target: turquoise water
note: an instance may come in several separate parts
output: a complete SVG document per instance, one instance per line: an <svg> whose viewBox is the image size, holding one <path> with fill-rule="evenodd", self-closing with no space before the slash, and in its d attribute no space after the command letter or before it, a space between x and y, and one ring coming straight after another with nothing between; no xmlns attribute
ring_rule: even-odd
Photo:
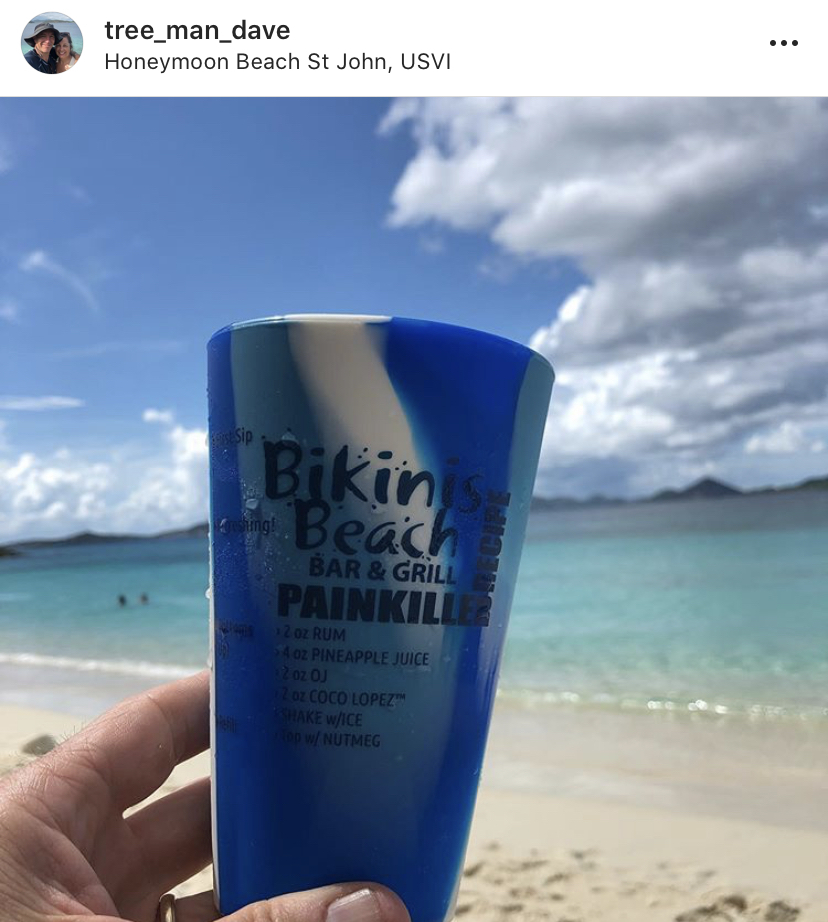
<svg viewBox="0 0 828 922"><path fill-rule="evenodd" d="M535 517L530 524L502 674L503 689L526 700L707 713L828 717L828 494L789 495L570 511Z"/></svg>
<svg viewBox="0 0 828 922"><path fill-rule="evenodd" d="M60 20L48 20L61 32L69 32L71 37L74 51L80 54L83 49L83 39L82 34L78 26L74 21ZM23 34L29 35L36 24L36 21L31 21L25 28ZM21 35L21 49L23 53L31 52L31 46L24 42Z"/></svg>
<svg viewBox="0 0 828 922"><path fill-rule="evenodd" d="M172 540L26 550L22 557L0 560L0 662L31 662L33 658L60 658L80 669L145 674L178 674L204 666L208 651L208 605L205 594L208 583L207 543L205 539ZM127 606L118 605L119 594L127 597ZM145 592L150 600L144 605L138 599Z"/></svg>
<svg viewBox="0 0 828 922"><path fill-rule="evenodd" d="M500 682L503 697L524 706L594 707L661 712L672 710L712 715L741 714L759 718L824 720L828 715L828 494L790 495L542 513L531 517ZM100 674L166 678L202 668L208 656L207 547L203 538L33 550L18 558L0 560L0 667L75 674L91 687ZM118 607L119 593L128 597L127 607ZM150 595L148 604L138 602L142 591Z"/></svg>

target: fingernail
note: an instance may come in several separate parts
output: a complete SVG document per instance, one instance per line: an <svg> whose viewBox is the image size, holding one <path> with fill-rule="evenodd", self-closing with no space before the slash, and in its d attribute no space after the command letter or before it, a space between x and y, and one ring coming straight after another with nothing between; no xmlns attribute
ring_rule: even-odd
<svg viewBox="0 0 828 922"><path fill-rule="evenodd" d="M381 922L382 914L378 900L375 894L369 889L363 889L334 901L328 908L326 922Z"/></svg>

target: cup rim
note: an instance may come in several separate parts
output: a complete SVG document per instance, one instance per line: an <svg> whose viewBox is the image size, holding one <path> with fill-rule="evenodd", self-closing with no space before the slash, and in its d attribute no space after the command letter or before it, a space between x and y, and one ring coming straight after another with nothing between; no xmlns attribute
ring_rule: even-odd
<svg viewBox="0 0 828 922"><path fill-rule="evenodd" d="M389 315L314 313L295 313L297 314L275 315L234 322L222 327L210 337L210 342L239 330L280 325L364 325L368 324L377 325L389 323L393 320L408 324L471 334L490 341L492 345L499 345L522 351L543 361L554 372L551 362L541 353L531 347L501 335L463 325L427 319L403 317L393 317Z"/></svg>

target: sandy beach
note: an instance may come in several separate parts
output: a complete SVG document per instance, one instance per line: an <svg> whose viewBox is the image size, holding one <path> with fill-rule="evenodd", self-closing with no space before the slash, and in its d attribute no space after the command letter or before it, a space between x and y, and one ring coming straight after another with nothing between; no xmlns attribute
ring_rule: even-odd
<svg viewBox="0 0 828 922"><path fill-rule="evenodd" d="M825 781L826 731L784 726L728 726L715 720L661 719L638 715L554 712L530 713L498 704L457 909L457 918L474 922L584 922L609 919L619 922L762 920L769 922L824 922L828 917L828 787ZM0 771L7 772L30 759L21 747L43 733L61 740L84 724L85 718L13 704L0 704ZM156 797L210 772L206 753L178 767ZM211 887L211 872L209 868L178 888L183 895Z"/></svg>

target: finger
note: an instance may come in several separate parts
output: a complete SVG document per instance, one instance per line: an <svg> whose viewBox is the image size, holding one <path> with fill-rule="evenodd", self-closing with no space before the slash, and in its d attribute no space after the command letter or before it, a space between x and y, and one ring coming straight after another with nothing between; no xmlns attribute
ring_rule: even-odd
<svg viewBox="0 0 828 922"><path fill-rule="evenodd" d="M213 891L209 891L175 900L175 916L176 922L213 922L220 919L220 914L215 906Z"/></svg>
<svg viewBox="0 0 828 922"><path fill-rule="evenodd" d="M127 818L127 824L140 842L148 875L155 885L165 892L205 868L212 859L211 828L210 778L203 778L152 802Z"/></svg>
<svg viewBox="0 0 828 922"><path fill-rule="evenodd" d="M205 670L195 675L155 688L125 700L107 712L56 750L65 759L75 756L90 765L107 785L118 808L122 810L146 798L163 783L177 764L206 749L209 744L209 672Z"/></svg>
<svg viewBox="0 0 828 922"><path fill-rule="evenodd" d="M217 917L223 922L411 922L409 914L399 897L390 890L375 883L346 883L290 894L251 904L228 916L220 917L210 914L210 908L204 894L182 899L176 903L176 922L213 922Z"/></svg>

